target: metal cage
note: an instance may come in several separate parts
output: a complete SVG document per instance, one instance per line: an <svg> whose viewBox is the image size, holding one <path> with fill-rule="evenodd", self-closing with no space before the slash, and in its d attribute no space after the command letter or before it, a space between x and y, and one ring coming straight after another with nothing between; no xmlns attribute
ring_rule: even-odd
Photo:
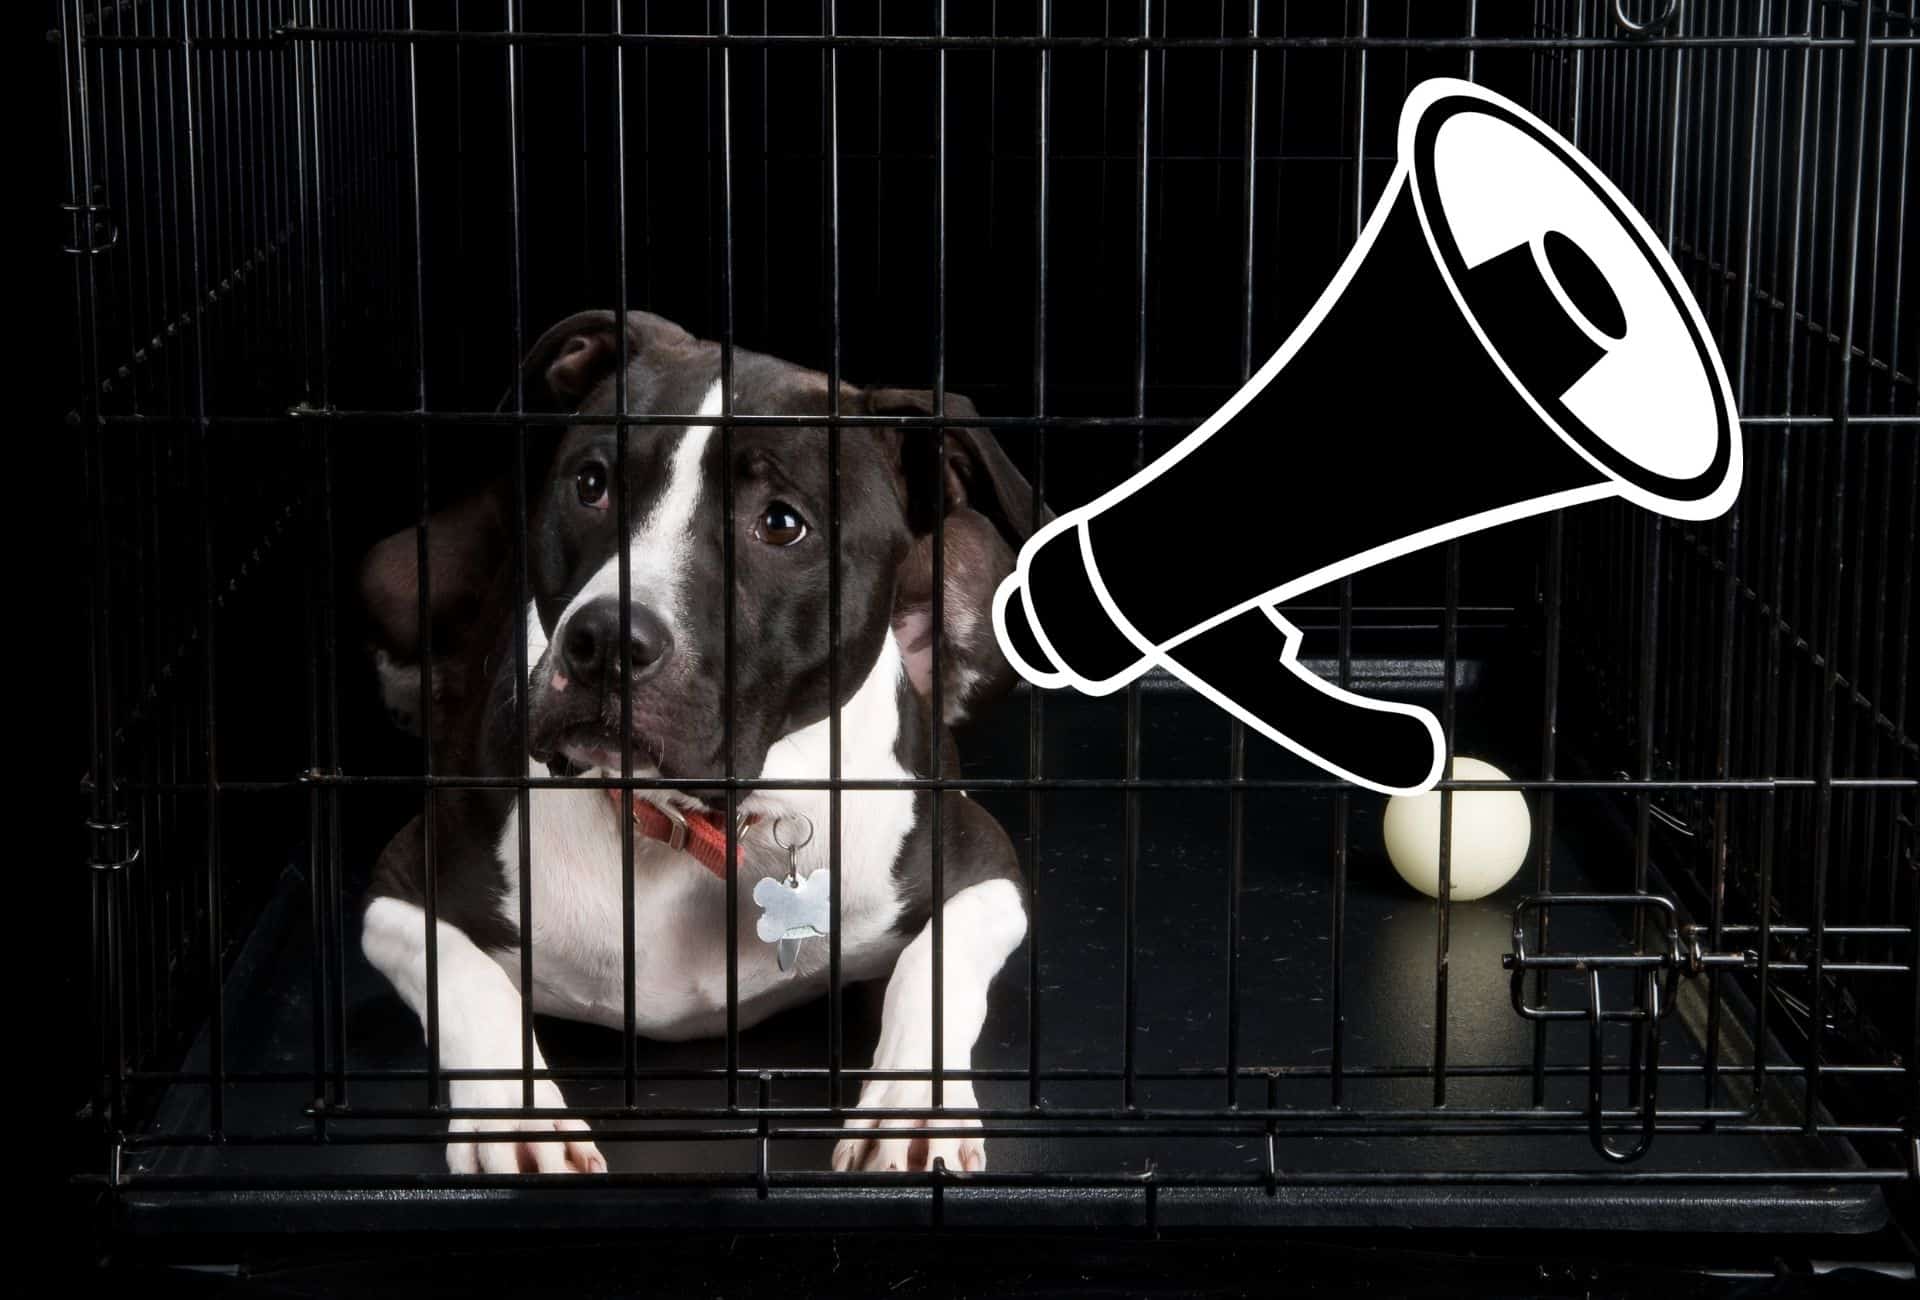
<svg viewBox="0 0 1920 1300"><path fill-rule="evenodd" d="M58 7L67 174L61 206L76 344L69 426L86 481L89 714L82 762L92 988L81 1174L152 1230L421 1225L1536 1225L1834 1232L1876 1228L1920 1177L1913 603L1920 440L1913 257L1916 6L1875 0L1287 4L998 0L982 4L433 0L69 0ZM1318 775L1153 677L1106 701L1017 693L965 740L965 787L1013 833L1033 892L1029 938L998 983L973 1072L994 1161L985 1173L833 1174L822 1157L864 1077L856 989L753 1032L686 1046L552 1027L551 1066L617 1166L604 1180L453 1178L442 1167L447 1082L402 1006L370 982L356 942L358 892L384 838L463 774L382 728L354 631L348 574L369 539L420 520L465 480L476 445L510 457L541 418L498 398L543 323L583 305L664 310L701 334L842 373L968 392L1056 510L1093 496L1204 418L1284 336L1346 250L1392 166L1394 116L1410 85L1438 73L1481 80L1533 108L1610 174L1663 236L1718 338L1743 413L1747 485L1733 514L1694 526L1600 504L1458 541L1347 580L1289 608L1327 677L1435 707L1458 748L1499 757L1536 818L1528 865L1512 888L1480 904L1417 901L1384 866L1377 797ZM1298 432L1363 445L1368 394L1351 394L1354 429ZM1435 430L1470 426L1474 413L1435 395Z"/></svg>

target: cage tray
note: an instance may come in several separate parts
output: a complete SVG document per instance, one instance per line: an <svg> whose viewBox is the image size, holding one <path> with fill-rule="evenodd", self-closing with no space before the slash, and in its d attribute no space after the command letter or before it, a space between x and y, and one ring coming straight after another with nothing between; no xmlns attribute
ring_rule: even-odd
<svg viewBox="0 0 1920 1300"><path fill-rule="evenodd" d="M1663 1131L1640 1163L1610 1166L1591 1149L1582 1123L1587 1043L1585 1023L1555 1024L1547 1035L1546 1112L1479 1123L1459 1112L1524 1110L1532 1103L1534 1026L1513 1012L1505 970L1513 901L1530 887L1531 869L1491 899L1451 907L1445 1106L1434 1110L1437 907L1398 880L1379 847L1380 797L1353 791L1341 969L1343 1117L1329 1117L1335 1052L1332 833L1337 797L1331 790L1248 791L1239 954L1238 1107L1309 1112L1274 1124L1272 1180L1263 1118L1222 1122L1228 1042L1229 795L1223 790L1139 789L1133 1038L1136 1107L1171 1128L1170 1111L1212 1111L1196 1134L1137 1133L1124 1115L1085 1125L1098 1135L1063 1136L1072 1112L1123 1106L1125 798L1116 788L1046 794L1035 904L1041 1114L988 1142L990 1177L1034 1175L1015 1184L927 1186L844 1188L781 1181L830 1169L832 1139L776 1139L768 1145L769 1194L754 1187L758 1140L610 1140L623 1131L757 1127L753 1116L595 1123L614 1172L686 1175L680 1186L574 1181L563 1187L451 1180L439 1143L392 1140L445 1125L351 1118L352 1111L423 1105L425 1056L419 1024L350 942L344 979L349 1104L313 1139L313 1081L231 1081L224 1090L225 1143L145 1147L128 1154L122 1204L134 1229L288 1230L424 1226L727 1227L1094 1226L1504 1227L1776 1232L1871 1231L1886 1217L1878 1187L1806 1173L1863 1167L1838 1138ZM225 1056L229 1073L312 1071L312 990L306 880L292 868L226 979ZM1143 777L1225 777L1229 744L1225 719L1184 691L1147 688L1140 699ZM1023 946L997 980L974 1067L1012 1074L975 1085L983 1108L1028 1105L1029 963ZM1048 774L1118 778L1124 702L1047 698ZM829 1021L820 1001L741 1034L739 1102L754 1106L761 1072L826 1066ZM544 1018L536 1024L550 1066L604 1072L563 1086L574 1106L620 1106L624 1089L618 1033ZM1551 883L1559 891L1618 888L1616 851L1575 798L1560 796ZM966 747L970 776L1025 776L1025 712L1016 700ZM1624 912L1570 911L1553 921L1556 950L1630 951ZM206 1134L210 1089L197 1081L168 1087L151 1131L164 1139ZM1663 1065L1700 1065L1704 1000L1693 983L1663 1028ZM638 1081L641 1107L724 1108L725 1078ZM880 984L846 990L846 1067L866 1066L877 1033ZM725 1044L640 1041L639 1069L718 1070ZM1745 1105L1751 1049L1723 1015L1721 1107ZM1524 744L1475 730L1463 714L1459 748L1527 769ZM773 1078L775 1107L823 1107L825 1080ZM1249 742L1248 776L1311 776L1274 748ZM1004 789L978 795L1021 840L1028 796ZM1698 1072L1662 1078L1662 1108L1704 1104ZM1773 1081L1762 1117L1799 1113L1792 1086ZM1627 1031L1609 1030L1608 1065L1625 1067ZM1627 1105L1623 1068L1608 1077L1609 1107ZM207 1069L205 1033L182 1069ZM1572 982L1555 988L1556 1005L1577 1005Z"/></svg>

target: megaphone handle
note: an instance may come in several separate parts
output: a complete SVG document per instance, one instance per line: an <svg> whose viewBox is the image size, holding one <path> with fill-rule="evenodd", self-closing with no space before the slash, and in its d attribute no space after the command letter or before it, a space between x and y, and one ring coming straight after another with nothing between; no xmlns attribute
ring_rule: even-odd
<svg viewBox="0 0 1920 1300"><path fill-rule="evenodd" d="M1439 777L1446 741L1435 717L1423 708L1372 699L1346 691L1318 676L1296 661L1301 633L1275 611L1257 605L1159 655L1164 667L1268 738L1337 775L1381 792L1400 793L1426 788Z"/></svg>

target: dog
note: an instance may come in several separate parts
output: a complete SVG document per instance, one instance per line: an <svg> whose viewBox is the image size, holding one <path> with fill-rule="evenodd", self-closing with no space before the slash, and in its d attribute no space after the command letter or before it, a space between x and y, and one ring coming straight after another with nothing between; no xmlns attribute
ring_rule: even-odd
<svg viewBox="0 0 1920 1300"><path fill-rule="evenodd" d="M829 438L823 426L736 426L730 442L706 419L723 413L722 348L655 314L585 311L553 325L524 358L520 383L527 409L606 415L616 410L623 329L628 413L685 415L685 423L632 428L622 477L611 423L552 423L528 430L524 478L506 474L430 518L427 625L421 627L417 532L410 527L372 546L358 574L371 648L387 709L406 726L429 729L438 774L621 776L623 738L640 788L535 788L524 799L512 788L440 788L433 797L439 1066L450 1071L520 1070L522 998L539 1013L624 1029L623 821L633 830L633 1011L641 1035L674 1041L725 1033L728 1004L724 788L645 788L649 776L693 782L723 775L730 720L733 773L750 779L827 782L831 704L841 706L840 777L859 782L959 775L950 727L975 716L1013 683L991 630L990 599L1036 520L1035 493L962 396L945 395L946 429L843 426L838 454L839 700L829 699ZM842 980L886 980L875 1070L930 1071L933 1005L932 909L943 913L943 1067L968 1069L994 976L1026 937L1027 891L1010 838L990 814L957 790L859 789L841 793L839 877ZM743 1028L828 991L828 941L762 939L756 900L828 868L830 814L826 788L741 791L736 858L738 1024ZM424 1024L428 1007L425 813L403 828L378 858L362 915L362 951ZM607 1164L582 1120L455 1118L445 1156L453 1172L601 1172ZM915 1137L929 1121L853 1115L832 1159L837 1170L983 1169L982 1139ZM827 376L772 357L734 349L730 407L735 413L826 416L832 407ZM935 414L930 392L840 385L840 413L899 418ZM931 1108L931 1082L875 1078L864 1083L855 1110ZM521 1107L522 1081L452 1079L448 1099L459 1109ZM734 612L729 700L723 586L726 481L732 480ZM533 986L522 988L521 844L528 852ZM517 557L525 556L526 679L518 674ZM931 753L934 639L940 646L941 752ZM943 858L941 897L933 897L930 863L936 797ZM970 1082L944 1082L947 1107L978 1108ZM942 524L939 624L933 624L935 524ZM537 1109L566 1106L554 1081L534 1083ZM554 1138L476 1141L486 1131L553 1132ZM629 557L624 647L619 552ZM524 551L514 528L525 491Z"/></svg>

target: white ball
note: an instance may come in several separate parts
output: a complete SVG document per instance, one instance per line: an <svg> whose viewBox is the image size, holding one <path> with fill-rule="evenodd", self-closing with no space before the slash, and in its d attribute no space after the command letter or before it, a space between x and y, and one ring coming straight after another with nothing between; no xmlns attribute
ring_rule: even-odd
<svg viewBox="0 0 1920 1300"><path fill-rule="evenodd" d="M1524 863L1531 836L1530 813L1519 790L1453 791L1451 820L1450 893L1454 901L1474 901L1494 892L1511 880ZM1440 828L1442 792L1436 789L1416 795L1390 797L1383 821L1385 845L1392 864L1403 880L1430 897L1438 897ZM1451 779L1467 781L1504 781L1510 778L1487 762L1457 756L1450 767Z"/></svg>

